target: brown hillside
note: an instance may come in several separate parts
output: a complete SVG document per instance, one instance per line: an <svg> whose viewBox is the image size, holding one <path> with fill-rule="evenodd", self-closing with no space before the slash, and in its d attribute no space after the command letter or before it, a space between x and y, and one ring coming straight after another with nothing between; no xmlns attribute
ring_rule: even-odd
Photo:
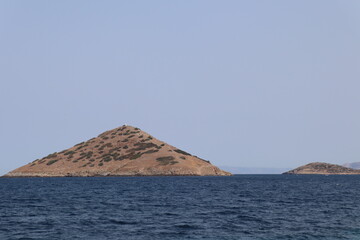
<svg viewBox="0 0 360 240"><path fill-rule="evenodd" d="M56 152L12 171L5 175L5 177L58 177L69 176L145 176L168 175L232 175L229 173L221 170L208 162L156 139L136 127L124 126L102 133L97 137L81 143L60 152Z"/></svg>

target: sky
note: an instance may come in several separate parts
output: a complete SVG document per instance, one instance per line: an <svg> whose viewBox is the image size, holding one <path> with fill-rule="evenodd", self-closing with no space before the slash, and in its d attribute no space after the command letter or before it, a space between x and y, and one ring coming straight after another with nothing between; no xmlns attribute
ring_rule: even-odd
<svg viewBox="0 0 360 240"><path fill-rule="evenodd" d="M159 139L220 166L275 168L293 168L315 161L339 164L360 161L360 0L302 0L294 1L236 0L152 1L140 0L122 1L64 0L60 1L34 0L0 0L0 175L51 153L63 150L108 130L126 124L138 127Z"/></svg>

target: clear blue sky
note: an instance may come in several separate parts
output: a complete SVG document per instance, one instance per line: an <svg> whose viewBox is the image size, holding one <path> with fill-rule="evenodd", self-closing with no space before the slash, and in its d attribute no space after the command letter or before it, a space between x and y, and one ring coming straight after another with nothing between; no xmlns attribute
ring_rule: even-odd
<svg viewBox="0 0 360 240"><path fill-rule="evenodd" d="M360 1L327 0L271 1L262 0L234 1L181 1L91 1L87 0L37 1L0 0L0 147L0 175L50 153L62 150L107 130L126 124L137 126L160 139L208 160L215 164L245 167L294 167L314 161L337 163L360 161Z"/></svg>

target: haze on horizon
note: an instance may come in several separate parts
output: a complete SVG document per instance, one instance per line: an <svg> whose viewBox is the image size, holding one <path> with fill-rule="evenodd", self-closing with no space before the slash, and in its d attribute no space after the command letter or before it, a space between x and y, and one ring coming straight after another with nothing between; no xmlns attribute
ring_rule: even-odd
<svg viewBox="0 0 360 240"><path fill-rule="evenodd" d="M187 1L47 1L43 0L23 1L4 1L0 2L0 130L1 134L0 175L53 152L62 150L95 136L104 131L126 124L135 126L172 145L210 161L217 166L277 168L292 168L315 161L340 164L360 161L360 80L360 1L334 1L336 0L302 1L213 1L209 0Z"/></svg>

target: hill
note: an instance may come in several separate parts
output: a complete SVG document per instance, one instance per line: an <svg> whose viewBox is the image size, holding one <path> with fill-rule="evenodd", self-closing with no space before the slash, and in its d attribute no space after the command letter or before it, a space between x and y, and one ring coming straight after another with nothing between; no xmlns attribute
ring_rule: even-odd
<svg viewBox="0 0 360 240"><path fill-rule="evenodd" d="M47 156L36 160L26 165L16 169L8 173L3 177L53 177L76 176L161 176L165 175L172 176L180 175L203 176L207 175L214 176L227 176L232 174L221 170L213 165L208 161L204 160L163 142L142 131L138 128L124 125L124 126L110 130L100 134L99 136L78 144L68 149L50 154Z"/></svg>
<svg viewBox="0 0 360 240"><path fill-rule="evenodd" d="M310 163L306 165L297 168L286 172L283 174L313 174L334 175L345 175L356 174L360 174L360 170L357 170L349 168L334 164L325 163L317 162L313 162L315 163Z"/></svg>

